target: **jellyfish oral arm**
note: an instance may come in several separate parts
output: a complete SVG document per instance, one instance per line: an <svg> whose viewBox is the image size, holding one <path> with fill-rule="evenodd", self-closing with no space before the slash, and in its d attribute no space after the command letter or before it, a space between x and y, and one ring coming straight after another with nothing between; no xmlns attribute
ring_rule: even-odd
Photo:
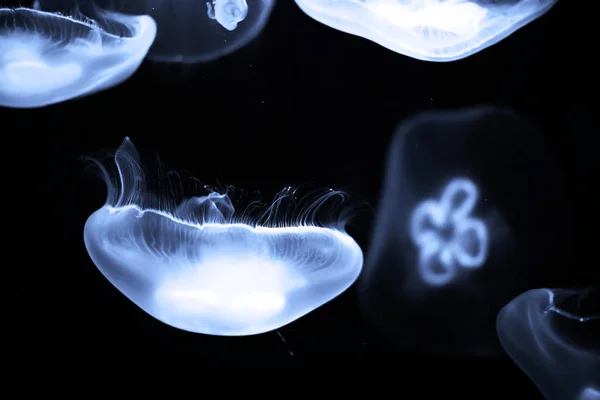
<svg viewBox="0 0 600 400"><path fill-rule="evenodd" d="M217 21L221 26L229 31L232 31L236 29L238 24L245 19L248 13L248 6L246 0L213 0L206 3L208 15L209 18Z"/></svg>

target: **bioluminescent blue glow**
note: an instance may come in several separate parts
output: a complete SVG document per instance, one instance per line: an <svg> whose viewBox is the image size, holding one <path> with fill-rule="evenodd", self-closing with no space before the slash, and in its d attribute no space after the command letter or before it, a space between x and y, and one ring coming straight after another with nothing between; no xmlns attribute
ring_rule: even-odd
<svg viewBox="0 0 600 400"><path fill-rule="evenodd" d="M237 27L239 22L243 21L246 17L248 13L248 6L245 0L213 0L206 3L208 10L208 14L209 18L217 21L222 26L229 31L234 31Z"/></svg>
<svg viewBox="0 0 600 400"><path fill-rule="evenodd" d="M24 8L0 8L0 106L19 108L38 108L80 97L117 85L130 77L142 62L156 35L156 24L150 16L129 16L105 11L101 16L110 28L90 19Z"/></svg>
<svg viewBox="0 0 600 400"><path fill-rule="evenodd" d="M164 63L181 63L188 64L209 62L228 55L245 46L258 37L267 23L276 0L139 0L135 1L125 0L78 0L77 8L86 15L94 15L97 7L129 14L147 14L152 16L158 24L158 35L148 54L148 60ZM37 7L43 10L63 12L73 7L73 0L37 0Z"/></svg>
<svg viewBox="0 0 600 400"><path fill-rule="evenodd" d="M501 308L519 293L541 285L536 281L548 268L561 267L569 261L570 220L564 178L556 158L545 145L543 136L526 120L512 111L490 106L477 106L465 109L426 112L407 119L400 124L390 143L381 193L375 216L367 260L359 281L359 304L364 315L382 335L403 352L461 356L499 356L503 353L495 331L495 316Z"/></svg>
<svg viewBox="0 0 600 400"><path fill-rule="evenodd" d="M319 196L294 219L287 215L279 215L287 198L295 202L295 191L283 191L268 210L252 221L247 214L235 218L233 205L227 194L212 192L205 196L190 198L173 207L166 206L174 201L169 198L157 200L149 191L135 148L127 138L114 156L118 182L112 186L108 171L104 169L109 186L109 196L106 205L91 215L85 225L84 236L87 249L96 266L111 283L139 307L160 321L183 330L214 335L232 336L257 334L276 329L301 317L331 300L348 288L356 279L361 271L363 258L361 250L354 240L344 232L342 225L331 228L317 226L313 221L315 214L325 202L342 194L331 190Z"/></svg>
<svg viewBox="0 0 600 400"><path fill-rule="evenodd" d="M600 390L590 387L586 387L581 393L578 399L579 400L600 400Z"/></svg>
<svg viewBox="0 0 600 400"><path fill-rule="evenodd" d="M501 344L508 355L533 381L547 400L579 400L598 399L600 384L600 339L597 335L600 330L600 315L593 313L583 315L584 303L589 300L586 291L578 292L573 290L557 289L534 289L517 296L500 311L497 318L497 331Z"/></svg>
<svg viewBox="0 0 600 400"><path fill-rule="evenodd" d="M413 212L410 223L410 232L412 240L419 249L419 270L424 281L432 285L443 285L453 280L459 267L469 269L481 267L487 258L488 246L488 235L486 226L481 220L474 218L471 214L478 200L478 190L475 184L467 178L457 178L449 182L443 192L439 201L429 199L420 203Z"/></svg>
<svg viewBox="0 0 600 400"><path fill-rule="evenodd" d="M558 0L295 0L299 7L312 18L335 29L368 39L395 52L421 60L441 62L462 59L493 45L542 15L552 7Z"/></svg>

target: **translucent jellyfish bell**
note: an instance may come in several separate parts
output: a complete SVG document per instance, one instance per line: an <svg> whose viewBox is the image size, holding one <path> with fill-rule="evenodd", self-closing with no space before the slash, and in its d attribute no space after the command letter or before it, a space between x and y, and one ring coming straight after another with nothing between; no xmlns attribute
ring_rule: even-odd
<svg viewBox="0 0 600 400"><path fill-rule="evenodd" d="M572 290L554 289L534 289L519 295L501 310L497 318L497 331L504 350L538 387L547 400L600 400L600 312L583 312L582 305L587 301L585 292L578 293Z"/></svg>
<svg viewBox="0 0 600 400"><path fill-rule="evenodd" d="M127 138L114 157L119 182L116 188L110 187L108 203L89 217L84 230L85 243L90 256L103 275L128 298L145 311L162 322L187 331L216 335L232 336L257 334L276 329L297 319L339 295L355 281L362 268L362 253L356 242L341 229L320 227L310 224L310 217L324 202L337 193L331 192L319 197L296 224L278 225L276 211L289 194L280 196L262 219L265 223L248 223L234 219L234 209L228 195L213 192L206 196L187 199L174 209L164 206L170 202L152 200L133 144ZM143 206L148 204L162 205L162 209Z"/></svg>
<svg viewBox="0 0 600 400"><path fill-rule="evenodd" d="M364 271L359 281L359 297L362 311L377 330L402 350L447 355L469 355L482 356L502 354L495 332L495 318L499 310L514 296L535 285L536 280L548 266L567 264L570 219L567 213L566 191L561 171L554 157L545 147L542 136L523 118L508 110L486 106L459 110L426 112L401 124L390 146L384 182Z"/></svg>
<svg viewBox="0 0 600 400"><path fill-rule="evenodd" d="M104 24L81 18L24 8L0 8L0 105L5 107L24 108L42 107L93 93L116 85L127 79L136 71L151 45L156 34L156 24L150 16L128 16L107 12L100 15Z"/></svg>
<svg viewBox="0 0 600 400"><path fill-rule="evenodd" d="M451 61L461 59L476 53L502 40L520 28L539 17L551 8L559 0L295 0L299 7L312 18L335 29L371 40L395 52L426 61Z"/></svg>
<svg viewBox="0 0 600 400"><path fill-rule="evenodd" d="M276 0L140 0L135 2L127 0L37 0L37 7L44 10L63 10L71 8L75 2L85 15L93 15L95 7L133 14L149 14L156 20L159 27L158 36L148 55L150 60L168 63L194 63L209 62L232 53L249 43L260 34L267 22Z"/></svg>

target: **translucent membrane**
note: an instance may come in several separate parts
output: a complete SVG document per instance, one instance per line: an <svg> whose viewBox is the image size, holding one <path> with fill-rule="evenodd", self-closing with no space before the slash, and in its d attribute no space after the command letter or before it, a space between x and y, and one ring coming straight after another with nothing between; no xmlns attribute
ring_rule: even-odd
<svg viewBox="0 0 600 400"><path fill-rule="evenodd" d="M283 192L261 218L253 223L247 217L235 218L233 205L227 195L212 192L205 196L187 199L174 208L165 205L173 203L169 198L152 199L133 144L127 138L114 157L117 174L116 186L110 186L108 203L89 217L84 230L85 243L91 258L107 279L135 304L160 321L181 329L206 334L231 336L257 334L276 329L297 319L334 298L348 288L357 279L362 267L362 253L355 241L340 228L319 227L311 222L314 214L324 202L338 194L332 191L316 198L295 223L282 223L291 220L284 215L276 215L286 197L294 196L292 192ZM144 207L151 203L158 207Z"/></svg>
<svg viewBox="0 0 600 400"><path fill-rule="evenodd" d="M127 79L136 71L156 36L156 24L150 16L127 16L115 13L100 13L98 21L24 8L0 8L0 105L7 107L24 108L42 107L93 93L116 85Z"/></svg>
<svg viewBox="0 0 600 400"><path fill-rule="evenodd" d="M573 290L553 289L536 289L525 292L514 299L499 312L497 320L497 330L500 341L505 351L514 361L532 380L536 384L547 400L600 400L600 313L583 315L581 303L586 301L585 292L577 292Z"/></svg>
<svg viewBox="0 0 600 400"><path fill-rule="evenodd" d="M488 356L502 354L495 331L495 315L511 298L534 285L546 269L568 263L569 219L564 179L555 158L545 147L543 138L530 123L513 112L495 107L480 106L466 109L426 112L401 123L390 145L382 193L377 209L368 258L359 283L360 307L374 327L402 350L440 354Z"/></svg>
<svg viewBox="0 0 600 400"><path fill-rule="evenodd" d="M249 43L259 35L267 23L276 0L139 0L135 1L123 0L37 0L37 7L44 10L69 10L75 5L86 15L94 15L96 7L131 14L149 14L156 20L159 28L157 38L148 55L149 59L159 62L172 63L196 63L209 62L232 53Z"/></svg>
<svg viewBox="0 0 600 400"><path fill-rule="evenodd" d="M299 7L312 18L335 29L371 40L395 52L426 61L451 61L461 59L476 53L502 40L520 28L539 17L551 8L559 0L295 0Z"/></svg>

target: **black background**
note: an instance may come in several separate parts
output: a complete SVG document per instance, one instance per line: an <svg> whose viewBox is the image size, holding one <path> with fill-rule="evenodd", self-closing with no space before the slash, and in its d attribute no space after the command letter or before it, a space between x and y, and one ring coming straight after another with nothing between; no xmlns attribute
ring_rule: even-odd
<svg viewBox="0 0 600 400"><path fill-rule="evenodd" d="M188 172L209 185L218 182L258 192L268 200L286 185L309 184L313 187L342 188L368 205L367 211L352 221L348 229L367 254L372 215L378 200L388 142L400 121L421 110L454 108L485 103L513 108L539 126L567 172L575 231L573 263L587 280L592 252L587 204L593 205L594 130L591 102L592 61L583 56L593 41L578 21L581 16L574 2L561 1L547 14L491 48L469 58L451 63L427 63L396 54L371 42L336 31L309 18L291 1L279 1L262 35L245 48L215 62L184 69L145 62L133 77L118 87L84 98L34 110L0 109L5 132L6 192L8 220L16 223L7 235L14 239L14 268L19 272L18 295L24 344L37 350L29 355L32 361L50 355L64 363L107 365L116 361L163 370L185 363L199 369L215 366L331 368L329 374L348 366L388 383L398 384L394 371L385 376L371 369L402 371L402 391L419 390L434 379L441 384L427 389L465 398L480 398L482 387L508 394L518 385L535 399L536 389L510 360L467 360L409 357L393 351L361 321L352 290L279 331L286 343L275 333L239 338L208 337L176 330L146 315L108 283L91 262L84 247L82 231L86 218L105 202L105 186L77 157L116 147L129 135L144 158L158 156L169 168Z"/></svg>

